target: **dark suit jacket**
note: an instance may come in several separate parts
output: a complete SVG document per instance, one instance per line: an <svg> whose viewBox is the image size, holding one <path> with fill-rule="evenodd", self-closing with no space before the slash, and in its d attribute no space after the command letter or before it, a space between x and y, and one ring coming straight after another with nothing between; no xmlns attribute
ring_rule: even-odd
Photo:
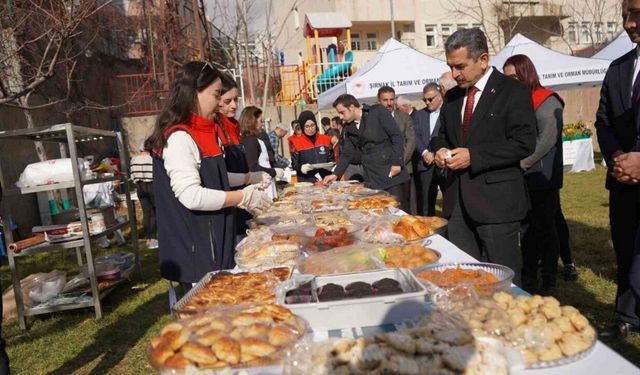
<svg viewBox="0 0 640 375"><path fill-rule="evenodd" d="M611 63L605 76L601 89L599 106L596 115L595 127L597 132L598 142L603 156L611 172L613 165L612 154L619 150L625 152L631 151L635 145L638 136L633 113L631 94L636 48ZM606 189L617 188L629 188L629 186L618 182L607 172Z"/></svg>
<svg viewBox="0 0 640 375"><path fill-rule="evenodd" d="M431 146L432 134L434 139L437 135L440 127L440 122L439 118L434 125L430 124L430 114L432 113L425 108L419 111L415 112L414 123L416 138L416 152L417 150L416 167L420 172L429 170L433 168L435 164L427 165L424 161L422 154L425 150L434 151ZM435 127L432 132L432 126Z"/></svg>
<svg viewBox="0 0 640 375"><path fill-rule="evenodd" d="M388 177L391 166L404 166L404 141L401 133L394 119L388 110L380 105L374 105L370 107L363 107L363 115L358 130L354 124L348 124L344 129L344 147L341 151L339 162L334 172L340 178L346 170L355 151L361 150L362 165L365 173L365 183L370 187L376 189L387 189L410 180L406 168L402 168L400 173L392 178Z"/></svg>
<svg viewBox="0 0 640 375"><path fill-rule="evenodd" d="M413 152L415 148L416 144L414 125L413 119L409 115L402 111L398 110L394 110L393 116L403 137L404 141L404 163L403 167L407 169L408 173L413 173L412 162Z"/></svg>
<svg viewBox="0 0 640 375"><path fill-rule="evenodd" d="M447 171L444 193L444 217L450 217L459 194L467 214L474 221L485 224L502 223L518 221L524 218L529 207L528 196L519 162L534 151L536 139L536 124L530 90L518 81L506 77L494 69L475 108L466 141L463 141L462 128L462 112L466 90L456 87L447 92L447 100L441 109L440 118L441 125L438 136L433 141L434 150L438 150L443 147L450 149L461 147L469 149L471 164L469 168L459 171Z"/></svg>

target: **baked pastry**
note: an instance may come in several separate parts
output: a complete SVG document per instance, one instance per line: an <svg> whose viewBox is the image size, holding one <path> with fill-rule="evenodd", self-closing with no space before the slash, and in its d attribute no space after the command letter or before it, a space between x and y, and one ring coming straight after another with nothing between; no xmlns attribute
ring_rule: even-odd
<svg viewBox="0 0 640 375"><path fill-rule="evenodd" d="M245 338L239 341L241 353L244 354L255 357L264 357L270 355L276 351L276 347L265 341L259 339L253 338Z"/></svg>
<svg viewBox="0 0 640 375"><path fill-rule="evenodd" d="M165 366L178 369L183 369L187 366L191 364L192 364L192 362L181 354L182 353L178 353L168 358L165 362Z"/></svg>
<svg viewBox="0 0 640 375"><path fill-rule="evenodd" d="M288 279L292 270L287 267L280 267L271 269L261 272L247 272L237 273L221 272L212 277L203 288L202 288L182 307L178 311L179 316L218 305L230 305L242 303L274 302L276 296L270 287L275 284ZM210 321L211 328L225 330L229 328L230 320L221 318ZM173 328L180 329L180 325Z"/></svg>
<svg viewBox="0 0 640 375"><path fill-rule="evenodd" d="M431 249L418 244L409 244L402 246L389 246L384 248L382 253L386 268L416 268L436 262L439 257L438 253Z"/></svg>
<svg viewBox="0 0 640 375"><path fill-rule="evenodd" d="M412 241L427 237L428 236L433 234L435 230L447 224L444 219L437 217L424 217L420 216L404 215L393 226L393 231L403 236L408 241Z"/></svg>
<svg viewBox="0 0 640 375"><path fill-rule="evenodd" d="M361 209L374 209L390 207L398 207L399 203L396 199L390 196L386 195L372 195L372 196L360 198L354 200L350 202L348 207L350 210Z"/></svg>
<svg viewBox="0 0 640 375"><path fill-rule="evenodd" d="M172 323L163 329L165 333L151 339L149 354L149 359L153 365L160 368L181 370L190 365L198 369L219 369L225 367L247 367L249 361L253 364L270 364L280 359L277 352L290 347L305 333L305 324L284 307L273 304L263 304L254 306L233 308L229 310L209 310L205 313ZM183 337L188 338L184 343Z"/></svg>
<svg viewBox="0 0 640 375"><path fill-rule="evenodd" d="M218 340L212 343L212 348L217 358L231 365L234 365L240 362L241 352L240 344L235 340L228 337L223 337Z"/></svg>

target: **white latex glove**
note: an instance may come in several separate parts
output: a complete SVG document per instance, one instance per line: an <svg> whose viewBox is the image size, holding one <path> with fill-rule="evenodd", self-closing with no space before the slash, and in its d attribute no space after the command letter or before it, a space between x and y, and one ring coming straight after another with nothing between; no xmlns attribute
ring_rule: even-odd
<svg viewBox="0 0 640 375"><path fill-rule="evenodd" d="M284 169L280 168L274 168L276 174L276 178L281 179L284 175Z"/></svg>
<svg viewBox="0 0 640 375"><path fill-rule="evenodd" d="M303 164L301 167L301 172L304 174L310 173L308 172L312 170L312 168L311 166L308 162L307 164Z"/></svg>
<svg viewBox="0 0 640 375"><path fill-rule="evenodd" d="M330 171L332 171L334 169L335 165L336 164L330 164L332 165L325 166L323 169Z"/></svg>
<svg viewBox="0 0 640 375"><path fill-rule="evenodd" d="M253 214L257 214L261 213L265 211L272 206L273 203L272 200L263 189L260 188L259 184L253 184L242 189L243 197L241 201L238 205L238 207L244 209Z"/></svg>
<svg viewBox="0 0 640 375"><path fill-rule="evenodd" d="M263 190L267 189L270 185L272 181L272 179L270 175L265 172L249 172L249 179L248 184L258 184L258 185L262 191Z"/></svg>

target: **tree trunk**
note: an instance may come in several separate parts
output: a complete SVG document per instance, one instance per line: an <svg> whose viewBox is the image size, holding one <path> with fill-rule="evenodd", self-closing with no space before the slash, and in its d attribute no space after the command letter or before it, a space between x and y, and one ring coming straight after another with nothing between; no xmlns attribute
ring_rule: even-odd
<svg viewBox="0 0 640 375"><path fill-rule="evenodd" d="M43 143L37 140L34 144L37 156L41 162L47 160L47 155ZM22 111L26 120L28 129L32 129L35 128L35 123L32 115L30 110L24 109ZM19 102L22 107L28 107L30 94L27 94L19 99Z"/></svg>

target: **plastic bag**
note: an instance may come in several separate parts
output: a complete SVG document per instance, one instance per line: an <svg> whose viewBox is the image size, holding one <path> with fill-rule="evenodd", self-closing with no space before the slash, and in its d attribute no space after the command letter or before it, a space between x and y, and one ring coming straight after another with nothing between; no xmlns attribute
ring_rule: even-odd
<svg viewBox="0 0 640 375"><path fill-rule="evenodd" d="M72 181L74 180L73 175L72 163L70 158L65 158L61 159L54 159L36 163L29 164L20 175L19 179L16 183L16 186L20 188ZM78 159L79 171L81 178L85 173L85 166L82 159Z"/></svg>
<svg viewBox="0 0 640 375"><path fill-rule="evenodd" d="M66 283L66 271L53 271L43 276L34 278L34 285L29 288L29 298L34 302L41 303L53 298L59 294L63 289Z"/></svg>
<svg viewBox="0 0 640 375"><path fill-rule="evenodd" d="M308 331L307 324L284 307L273 304L222 306L208 310L194 316L169 323L162 329L161 334L152 338L147 352L149 361L153 367L162 372L169 372L179 374L211 374L226 368L238 369L282 363L289 349L305 336Z"/></svg>
<svg viewBox="0 0 640 375"><path fill-rule="evenodd" d="M378 220L365 225L359 230L353 233L358 240L369 243L394 244L403 244L406 242L403 236L394 232L393 230L391 221L383 217Z"/></svg>

